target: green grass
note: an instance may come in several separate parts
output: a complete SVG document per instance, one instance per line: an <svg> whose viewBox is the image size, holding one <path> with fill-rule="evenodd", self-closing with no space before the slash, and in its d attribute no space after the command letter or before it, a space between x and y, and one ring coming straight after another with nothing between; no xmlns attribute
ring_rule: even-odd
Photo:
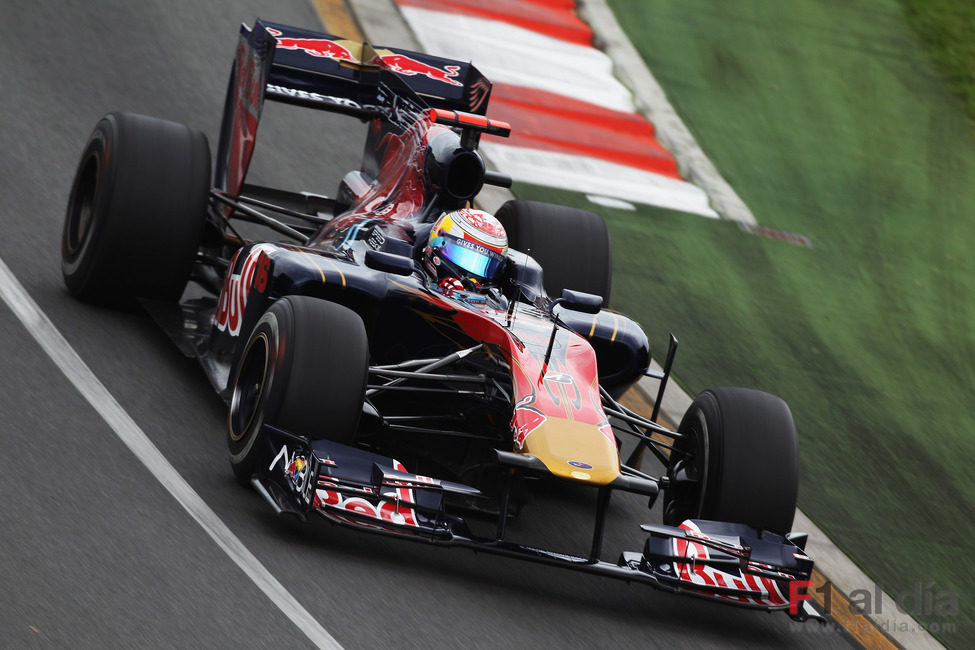
<svg viewBox="0 0 975 650"><path fill-rule="evenodd" d="M675 373L689 393L725 384L757 387L783 396L793 409L801 439L801 505L866 572L892 594L912 591L920 584L957 594L958 615L919 614L923 624L956 624L956 632L937 636L958 648L975 636L975 558L969 551L975 536L975 483L971 479L975 448L975 208L975 148L962 101L949 91L894 0L822 1L610 0L630 36L700 144L763 225L805 234L815 242L811 249L745 234L733 224L644 207L633 213L587 206L608 217L615 252L614 306L641 320L660 354L670 329L682 340ZM543 188L520 186L518 196L578 204L582 197Z"/></svg>
<svg viewBox="0 0 975 650"><path fill-rule="evenodd" d="M953 90L965 103L970 117L975 118L975 38L975 5L967 0L900 0L910 24L923 40L934 62Z"/></svg>

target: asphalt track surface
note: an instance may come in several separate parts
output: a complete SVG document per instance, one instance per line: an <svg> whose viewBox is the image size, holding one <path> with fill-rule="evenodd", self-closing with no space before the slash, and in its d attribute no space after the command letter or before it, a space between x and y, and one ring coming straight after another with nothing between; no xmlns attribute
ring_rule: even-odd
<svg viewBox="0 0 975 650"><path fill-rule="evenodd" d="M255 558L343 647L851 647L851 640L836 629L654 591L648 588L460 550L445 550L341 529L320 521L306 525L275 517L256 494L235 485L223 443L225 409L194 362L182 357L145 314L95 308L73 301L63 289L59 266L59 240L64 208L77 160L93 125L108 110L131 110L186 123L208 132L213 149L239 23L261 16L296 25L318 26L317 15L305 0L268 2L190 1L6 3L0 51L0 257L107 390L180 475ZM0 487L0 647L304 647L312 643L163 487L50 359L5 303L0 306ZM357 122L270 105L260 131L254 180L330 194L342 173L357 166L365 128ZM510 528L510 535L572 553L587 550L593 493L546 485ZM615 497L603 559L643 546L639 523L659 520L659 507L648 513L642 498Z"/></svg>

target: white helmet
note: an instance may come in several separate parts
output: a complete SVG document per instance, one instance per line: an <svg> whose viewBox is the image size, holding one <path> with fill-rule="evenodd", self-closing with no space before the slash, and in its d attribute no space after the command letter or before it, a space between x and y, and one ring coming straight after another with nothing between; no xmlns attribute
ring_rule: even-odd
<svg viewBox="0 0 975 650"><path fill-rule="evenodd" d="M493 283L502 272L508 247L507 237L503 226L493 215L480 210L465 208L443 214L433 226L424 254L428 269L438 277L463 275L479 282Z"/></svg>

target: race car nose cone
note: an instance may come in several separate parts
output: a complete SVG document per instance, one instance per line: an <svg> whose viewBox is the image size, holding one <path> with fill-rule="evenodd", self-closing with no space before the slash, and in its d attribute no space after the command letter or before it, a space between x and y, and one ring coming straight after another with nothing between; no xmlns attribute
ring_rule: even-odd
<svg viewBox="0 0 975 650"><path fill-rule="evenodd" d="M523 451L532 454L544 463L548 470L557 476L575 481L605 486L620 475L620 462L615 443L595 425L573 420L549 417L525 439Z"/></svg>

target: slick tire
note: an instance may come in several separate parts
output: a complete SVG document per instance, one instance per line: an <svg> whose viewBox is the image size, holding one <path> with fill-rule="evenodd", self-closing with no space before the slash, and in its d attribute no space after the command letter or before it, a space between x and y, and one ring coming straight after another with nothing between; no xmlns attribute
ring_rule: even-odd
<svg viewBox="0 0 975 650"><path fill-rule="evenodd" d="M108 303L138 297L177 300L187 281L203 234L210 183L210 150L205 134L180 124L130 113L110 113L98 122L82 154L69 197L61 242L62 274L70 294L91 303Z"/></svg>
<svg viewBox="0 0 975 650"><path fill-rule="evenodd" d="M501 206L496 215L506 230L510 247L530 255L542 266L544 287L549 296L557 299L565 288L603 296L605 306L609 304L612 279L612 258L609 234L602 216L579 209L533 201L511 200Z"/></svg>
<svg viewBox="0 0 975 650"><path fill-rule="evenodd" d="M326 439L346 444L354 443L364 400L369 356L369 349L364 325L357 313L339 304L304 296L288 296L277 301L263 314L250 336L237 367L234 380L228 419L228 442L231 466L238 482L248 484L254 472L256 460L261 456L261 426L266 423L311 440Z"/></svg>
<svg viewBox="0 0 975 650"><path fill-rule="evenodd" d="M786 403L774 395L745 388L715 388L704 392L696 398L685 414L678 428L683 437L676 441L674 454L679 456L669 470L670 487L664 495L664 523L676 526L686 519L705 519L741 523L782 534L790 532L795 512L798 487L798 442L793 418Z"/></svg>

